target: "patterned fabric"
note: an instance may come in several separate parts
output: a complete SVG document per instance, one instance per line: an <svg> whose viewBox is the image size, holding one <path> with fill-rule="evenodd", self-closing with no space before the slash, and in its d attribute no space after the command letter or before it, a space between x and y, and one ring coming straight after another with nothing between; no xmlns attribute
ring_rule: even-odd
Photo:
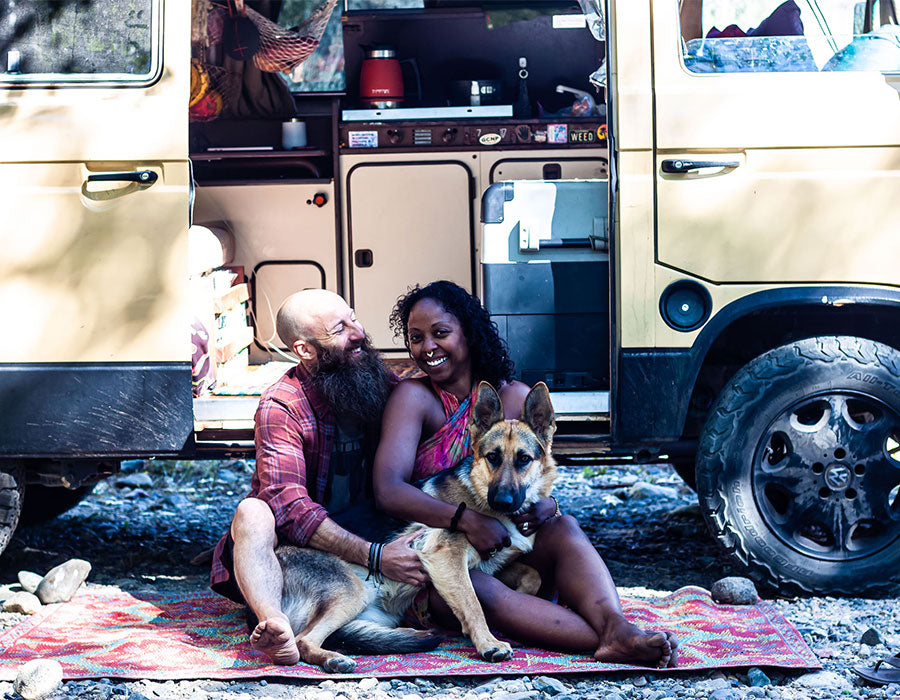
<svg viewBox="0 0 900 700"><path fill-rule="evenodd" d="M439 430L418 446L411 481L419 481L456 465L469 454L469 439L468 422L474 400L474 392L461 402L456 396L441 389L432 383L433 388L437 392L443 406L446 422Z"/></svg>
<svg viewBox="0 0 900 700"><path fill-rule="evenodd" d="M311 384L307 374L300 365L295 365L281 379L263 392L255 417L256 469L252 478L250 496L265 500L274 512L277 533L281 539L301 546L306 544L327 513L322 505L328 480L329 466L335 435L334 419L329 409ZM215 549L211 573L211 586L229 581L231 574L221 560L226 541L224 535Z"/></svg>
<svg viewBox="0 0 900 700"><path fill-rule="evenodd" d="M61 663L65 678L178 679L204 678L225 679L269 677L326 678L397 677L401 676L549 674L618 671L642 667L594 662L591 657L518 647L512 660L497 664L481 661L467 641L454 636L436 650L425 654L358 657L357 673L340 676L303 663L292 667L274 666L249 646L242 608L226 599L207 592L189 597L159 594L131 594L113 589L92 586L82 589L70 603L46 606L14 627L0 633L0 680L13 681L22 663L36 658L55 659ZM761 601L753 606L717 606L703 588L686 587L659 599L622 599L627 618L645 627L670 629L680 638L679 667L655 672L660 674L699 669L756 666L818 669L822 667L799 633L769 602Z"/></svg>

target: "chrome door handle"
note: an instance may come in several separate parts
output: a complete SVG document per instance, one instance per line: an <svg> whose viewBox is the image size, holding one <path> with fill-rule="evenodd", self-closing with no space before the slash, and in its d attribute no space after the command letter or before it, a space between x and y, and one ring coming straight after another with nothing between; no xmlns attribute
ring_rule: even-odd
<svg viewBox="0 0 900 700"><path fill-rule="evenodd" d="M690 171L705 168L734 168L739 167L740 161L696 161L676 159L664 159L661 164L661 168L664 173L684 174Z"/></svg>
<svg viewBox="0 0 900 700"><path fill-rule="evenodd" d="M101 173L89 175L87 179L88 182L108 182L112 181L133 182L149 186L156 182L158 178L158 174L150 170L139 170L141 171L123 172Z"/></svg>

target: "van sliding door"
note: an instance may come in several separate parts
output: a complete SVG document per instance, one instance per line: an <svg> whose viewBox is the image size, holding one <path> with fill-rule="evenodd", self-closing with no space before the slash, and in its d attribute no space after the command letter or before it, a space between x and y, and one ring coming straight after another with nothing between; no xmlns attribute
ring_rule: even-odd
<svg viewBox="0 0 900 700"><path fill-rule="evenodd" d="M190 319L186 316L189 171L187 156L187 110L189 90L190 2L154 0L95 0L88 2L31 0L0 11L0 245L4 267L0 282L0 308L4 309L0 346L0 457L43 456L119 456L178 452L191 434Z"/></svg>

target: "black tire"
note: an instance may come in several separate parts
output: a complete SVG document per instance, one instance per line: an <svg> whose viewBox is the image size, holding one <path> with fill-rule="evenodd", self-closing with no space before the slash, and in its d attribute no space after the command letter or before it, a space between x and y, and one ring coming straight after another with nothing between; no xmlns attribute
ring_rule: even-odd
<svg viewBox="0 0 900 700"><path fill-rule="evenodd" d="M852 336L807 338L772 350L751 361L730 380L716 401L700 437L697 467L698 494L703 514L712 533L734 560L745 566L752 577L783 592L852 595L892 592L900 585L900 413L900 352L883 344Z"/></svg>
<svg viewBox="0 0 900 700"><path fill-rule="evenodd" d="M20 464L2 464L0 468L0 553L4 552L8 545L20 520L25 485L24 470Z"/></svg>
<svg viewBox="0 0 900 700"><path fill-rule="evenodd" d="M94 489L95 484L90 484L74 489L69 489L61 486L55 487L38 484L30 484L26 487L24 504L20 520L23 525L33 525L42 523L57 517L75 506Z"/></svg>

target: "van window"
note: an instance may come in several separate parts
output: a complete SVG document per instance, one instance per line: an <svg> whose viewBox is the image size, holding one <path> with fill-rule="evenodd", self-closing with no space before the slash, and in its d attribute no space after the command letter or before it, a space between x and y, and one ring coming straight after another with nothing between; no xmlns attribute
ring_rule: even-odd
<svg viewBox="0 0 900 700"><path fill-rule="evenodd" d="M682 54L685 67L695 73L772 72L856 70L874 70L891 73L900 72L900 28L897 24L894 0L789 0L781 3L764 0L682 0Z"/></svg>
<svg viewBox="0 0 900 700"><path fill-rule="evenodd" d="M8 0L0 14L0 83L44 83L59 84L87 82L121 83L144 82L155 77L159 67L159 0Z"/></svg>

